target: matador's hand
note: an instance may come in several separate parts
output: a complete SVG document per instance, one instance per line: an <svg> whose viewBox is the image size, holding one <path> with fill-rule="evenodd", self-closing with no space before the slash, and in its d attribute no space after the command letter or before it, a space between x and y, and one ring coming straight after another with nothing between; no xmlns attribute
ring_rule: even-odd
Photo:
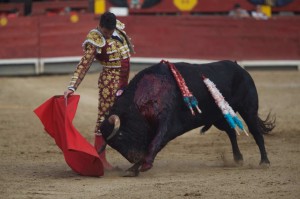
<svg viewBox="0 0 300 199"><path fill-rule="evenodd" d="M71 90L66 90L64 93L65 104L67 107L67 102L68 100L67 101L68 96L73 94L75 92Z"/></svg>
<svg viewBox="0 0 300 199"><path fill-rule="evenodd" d="M73 94L75 92L71 90L67 90L65 91L64 92L64 98L67 98L68 96Z"/></svg>

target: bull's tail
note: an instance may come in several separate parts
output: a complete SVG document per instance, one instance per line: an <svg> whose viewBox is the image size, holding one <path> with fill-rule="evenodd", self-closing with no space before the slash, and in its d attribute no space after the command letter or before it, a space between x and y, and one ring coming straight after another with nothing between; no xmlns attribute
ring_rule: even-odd
<svg viewBox="0 0 300 199"><path fill-rule="evenodd" d="M266 118L267 119L263 120L258 116L257 115L257 120L259 131L263 134L267 134L273 130L275 128L276 118L275 116L271 116L271 113L269 113Z"/></svg>

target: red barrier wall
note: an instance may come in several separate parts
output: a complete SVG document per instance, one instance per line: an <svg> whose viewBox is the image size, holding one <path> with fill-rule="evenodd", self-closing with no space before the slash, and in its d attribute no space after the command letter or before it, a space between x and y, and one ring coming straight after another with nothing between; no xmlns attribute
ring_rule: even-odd
<svg viewBox="0 0 300 199"><path fill-rule="evenodd" d="M126 23L126 31L132 38L137 53L132 56L140 57L177 58L212 59L261 60L269 59L274 60L280 60L284 59L300 60L300 17L287 17L275 18L265 21L257 21L253 19L233 19L228 17L214 16L209 17L205 16L131 16L127 17L119 17L120 20ZM99 19L93 15L85 15L80 15L78 23L72 23L69 16L56 16L48 17L44 16L36 17L21 17L17 19L9 20L7 26L3 27L0 26L0 59L17 58L54 57L73 56L78 56L82 55L82 50L81 45L85 37L89 30L97 26Z"/></svg>
<svg viewBox="0 0 300 199"><path fill-rule="evenodd" d="M20 17L18 18L8 19L8 22L6 26L0 26L0 59L11 58L32 58L39 57L39 33L38 18L32 18Z"/></svg>
<svg viewBox="0 0 300 199"><path fill-rule="evenodd" d="M70 17L66 16L40 17L40 37L41 57L50 57L73 56L82 55L83 50L82 50L81 46L86 36L89 31L97 26L98 20L92 15L81 15L78 22L74 23L70 22Z"/></svg>
<svg viewBox="0 0 300 199"><path fill-rule="evenodd" d="M167 16L163 17L143 17L133 18L127 23L135 25L129 27L128 32L132 32L132 36L135 40L137 56L156 57L177 57L203 59L300 59L300 18L288 18L274 19L266 21L257 21L253 19L237 20L226 17L198 17L186 16L176 17ZM146 26L145 24L152 24Z"/></svg>

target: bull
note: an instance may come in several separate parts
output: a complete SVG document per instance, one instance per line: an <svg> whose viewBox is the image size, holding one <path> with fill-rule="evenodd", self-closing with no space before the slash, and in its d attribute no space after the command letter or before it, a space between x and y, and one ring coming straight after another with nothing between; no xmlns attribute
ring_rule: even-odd
<svg viewBox="0 0 300 199"><path fill-rule="evenodd" d="M165 63L159 63L149 67L141 71L132 79L122 95L117 98L109 113L100 128L104 138L109 146L116 150L130 162L134 165L126 171L124 176L137 176L141 172L149 170L153 165L154 160L159 151L166 146L168 142L181 135L189 131L198 127L204 126L200 132L204 132L213 126L222 131L226 132L231 142L234 161L240 164L243 162L243 157L239 149L235 130L226 122L223 115L203 82L201 77L204 75L214 82L234 111L240 114L257 144L260 152L261 157L260 164L266 165L270 164L265 147L263 134L270 132L275 126L275 118L269 117L270 113L264 121L258 115L259 102L256 87L250 74L235 62L224 60L216 62L204 64L174 63L175 66L185 80L187 86L199 102L202 113L198 113L193 115L184 103L182 95L174 78L168 67Z"/></svg>

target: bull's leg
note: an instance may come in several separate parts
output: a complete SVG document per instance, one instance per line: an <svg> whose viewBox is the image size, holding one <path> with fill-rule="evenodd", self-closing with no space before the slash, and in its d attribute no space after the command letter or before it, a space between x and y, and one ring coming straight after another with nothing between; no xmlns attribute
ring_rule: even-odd
<svg viewBox="0 0 300 199"><path fill-rule="evenodd" d="M160 121L161 125L159 125L156 136L154 138L151 142L148 148L148 152L144 159L144 161L140 170L142 172L144 172L152 168L153 164L153 162L158 152L165 146L167 142L164 139L165 134L167 131L167 119L161 122Z"/></svg>
<svg viewBox="0 0 300 199"><path fill-rule="evenodd" d="M132 167L131 167L124 172L123 177L135 177L139 175L139 169L142 163L140 162L135 163Z"/></svg>
<svg viewBox="0 0 300 199"><path fill-rule="evenodd" d="M240 114L246 123L250 132L253 136L258 146L260 151L261 157L260 165L269 165L270 163L269 158L268 160L267 153L265 148L264 139L262 133L259 128L257 112L251 112L239 111Z"/></svg>
<svg viewBox="0 0 300 199"><path fill-rule="evenodd" d="M232 147L233 155L234 159L237 164L242 165L243 163L243 157L238 146L236 134L234 129L230 128L230 127L226 121L225 119L222 119L214 123L214 124L219 130L226 131L227 134L230 140Z"/></svg>

